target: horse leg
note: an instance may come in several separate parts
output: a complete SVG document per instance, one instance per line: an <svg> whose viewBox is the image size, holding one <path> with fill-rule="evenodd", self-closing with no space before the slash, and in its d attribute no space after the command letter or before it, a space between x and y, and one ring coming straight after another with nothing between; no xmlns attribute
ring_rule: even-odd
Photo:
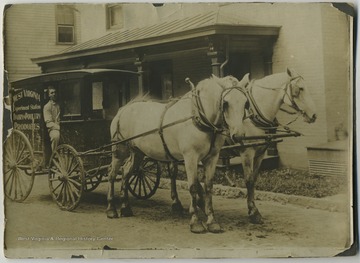
<svg viewBox="0 0 360 263"><path fill-rule="evenodd" d="M246 185L247 189L247 199L248 213L250 220L251 223L256 224L262 224L263 222L262 217L255 204L255 185L262 158L258 157L255 157L249 158L249 156L246 156L243 165L244 172Z"/></svg>
<svg viewBox="0 0 360 263"><path fill-rule="evenodd" d="M138 170L140 164L143 159L144 155L138 152L132 151L131 150L130 157L126 162L123 167L123 182L120 191L120 215L123 217L129 217L133 216L133 213L131 207L130 207L128 191L129 187L129 178L133 173L137 174Z"/></svg>
<svg viewBox="0 0 360 263"><path fill-rule="evenodd" d="M197 175L197 169L198 163L197 158L194 158L195 155L191 154L187 154L189 155L184 155L185 168L186 170L188 181L189 191L191 196L191 200L189 210L189 212L191 216L190 224L190 228L191 232L196 233L202 233L206 232L206 230L202 223L199 219L198 217L197 200L197 184L198 180Z"/></svg>
<svg viewBox="0 0 360 263"><path fill-rule="evenodd" d="M174 162L170 163L168 163L168 170L171 180L171 198L173 202L171 208L173 213L181 215L183 214L183 207L178 197L178 195L176 185L176 180L178 173L178 165Z"/></svg>
<svg viewBox="0 0 360 263"><path fill-rule="evenodd" d="M205 211L205 203L204 194L204 190L199 180L197 180L196 183L198 197L197 201L197 205L204 213Z"/></svg>
<svg viewBox="0 0 360 263"><path fill-rule="evenodd" d="M119 170L121 166L121 160L119 159L113 154L112 160L111 167L108 177L108 193L107 197L108 205L106 212L108 218L118 218L118 215L114 201L114 184L116 177L117 173Z"/></svg>
<svg viewBox="0 0 360 263"><path fill-rule="evenodd" d="M212 156L208 158L204 161L205 177L204 187L205 189L205 213L207 216L207 222L206 224L209 232L216 233L222 232L222 230L220 226L216 221L214 217L214 212L212 202L213 184L213 180L215 172L217 162L218 158L218 155L214 156Z"/></svg>

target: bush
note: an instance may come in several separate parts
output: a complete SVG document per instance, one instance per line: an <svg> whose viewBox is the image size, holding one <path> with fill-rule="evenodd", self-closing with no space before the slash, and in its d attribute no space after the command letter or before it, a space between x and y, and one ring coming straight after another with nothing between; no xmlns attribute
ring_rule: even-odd
<svg viewBox="0 0 360 263"><path fill-rule="evenodd" d="M266 170L260 172L255 186L256 190L267 191L271 192L296 195L319 198L346 192L348 181L343 176L333 177L329 177L317 175L312 175L307 171L285 168L282 169ZM235 185L235 186L244 188L246 187L244 177L242 171L232 169L229 174L229 178ZM231 185L224 175L225 173L224 169L217 169L216 172L214 182L216 184L221 184L227 186ZM179 171L177 179L182 180L186 180L186 175L183 166L179 166ZM203 177L203 169L199 168L199 178Z"/></svg>

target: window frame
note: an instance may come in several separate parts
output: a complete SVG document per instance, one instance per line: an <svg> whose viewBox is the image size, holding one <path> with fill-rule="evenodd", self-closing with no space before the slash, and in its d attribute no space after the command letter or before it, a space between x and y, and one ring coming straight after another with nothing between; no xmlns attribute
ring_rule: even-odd
<svg viewBox="0 0 360 263"><path fill-rule="evenodd" d="M76 19L73 5L57 5L55 6L55 10L56 36L56 44L59 45L72 45L76 44L76 42L75 37L76 37L75 33ZM61 6L65 6L68 8L67 9L71 10L73 18L73 24L64 24L60 23L59 19L60 11L59 7ZM70 42L66 42L60 41L60 35L59 28L62 28L60 27L67 28L71 28L72 30L72 41Z"/></svg>
<svg viewBox="0 0 360 263"><path fill-rule="evenodd" d="M124 27L123 9L123 7L121 4L117 4L116 3L112 4L107 4L105 8L106 8L106 28L107 30L120 29ZM112 25L111 20L111 9L114 8L118 8L120 9L121 17L121 23L117 25Z"/></svg>

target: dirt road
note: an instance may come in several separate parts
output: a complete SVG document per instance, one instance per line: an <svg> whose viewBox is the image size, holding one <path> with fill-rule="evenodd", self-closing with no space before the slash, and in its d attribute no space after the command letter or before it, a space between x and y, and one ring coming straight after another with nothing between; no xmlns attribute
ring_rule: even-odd
<svg viewBox="0 0 360 263"><path fill-rule="evenodd" d="M219 234L192 234L189 230L189 216L187 212L182 216L172 215L170 211L170 190L159 189L151 199L142 201L131 198L134 218L107 219L105 214L107 184L102 184L93 192L86 195L77 209L73 212L61 211L53 201L50 195L46 176L40 176L35 179L33 191L24 203L5 202L6 214L6 232L4 237L7 249L5 254L10 257L70 257L74 255L88 257L115 257L119 258L130 257L140 258L145 257L218 257L315 256L336 255L349 245L349 219L346 213L334 212L266 201L258 201L257 205L263 216L265 223L261 225L250 224L247 215L246 201L242 199L230 199L216 196L213 201L216 217L225 231ZM187 209L189 204L189 193L182 190L179 194L184 207Z"/></svg>

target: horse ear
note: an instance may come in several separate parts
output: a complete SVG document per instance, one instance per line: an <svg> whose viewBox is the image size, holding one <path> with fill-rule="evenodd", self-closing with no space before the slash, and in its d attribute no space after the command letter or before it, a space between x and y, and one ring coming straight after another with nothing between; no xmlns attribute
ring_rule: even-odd
<svg viewBox="0 0 360 263"><path fill-rule="evenodd" d="M292 77L292 70L289 68L287 68L287 74L290 76L288 77Z"/></svg>
<svg viewBox="0 0 360 263"><path fill-rule="evenodd" d="M250 81L250 73L247 73L247 75L246 73L242 79L239 83L240 87L245 87Z"/></svg>

